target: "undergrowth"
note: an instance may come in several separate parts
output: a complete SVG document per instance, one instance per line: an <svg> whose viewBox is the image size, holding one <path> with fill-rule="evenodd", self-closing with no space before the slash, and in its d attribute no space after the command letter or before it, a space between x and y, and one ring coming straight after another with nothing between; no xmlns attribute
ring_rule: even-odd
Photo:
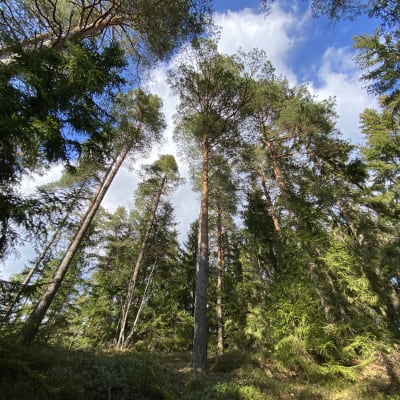
<svg viewBox="0 0 400 400"><path fill-rule="evenodd" d="M308 358L287 365L276 359L269 358L266 354L236 350L230 351L221 356L212 356L209 362L210 372L205 376L193 374L190 370L190 354L167 354L120 352L101 353L72 350L40 345L36 345L26 349L2 344L0 352L0 400L155 400L280 400L293 399L316 400L324 399L329 400L343 399L348 400L370 399L379 400L391 400L400 399L400 387L398 373L400 369L400 356L398 351L376 355L367 362L349 367L330 364L320 365Z"/></svg>

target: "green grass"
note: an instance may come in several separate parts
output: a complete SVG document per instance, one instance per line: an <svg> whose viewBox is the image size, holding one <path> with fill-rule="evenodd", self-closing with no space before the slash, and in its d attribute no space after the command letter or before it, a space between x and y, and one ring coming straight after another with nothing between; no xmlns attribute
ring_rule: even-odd
<svg viewBox="0 0 400 400"><path fill-rule="evenodd" d="M128 352L99 353L66 349L40 345L24 349L5 344L0 347L0 400L92 400L125 400L129 399L158 400L212 400L291 400L295 399L314 400L326 399L361 400L359 399L390 400L400 399L400 387L398 374L400 370L400 354L396 352L371 358L370 362L358 366L346 367L334 365L320 365L311 363L288 366L270 359L264 355L237 350L230 351L222 356L211 357L209 362L210 370L206 376L192 374L190 367L190 354L148 354Z"/></svg>

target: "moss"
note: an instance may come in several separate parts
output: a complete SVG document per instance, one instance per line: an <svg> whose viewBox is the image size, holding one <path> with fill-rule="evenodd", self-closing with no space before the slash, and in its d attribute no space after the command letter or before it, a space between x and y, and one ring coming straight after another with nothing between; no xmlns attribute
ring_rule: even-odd
<svg viewBox="0 0 400 400"><path fill-rule="evenodd" d="M366 363L361 363L355 366L343 366L332 362L321 365L317 363L310 357L298 358L295 364L292 358L288 364L265 355L239 350L230 351L222 356L214 357L210 362L211 369L207 375L194 374L190 369L190 358L187 353L178 354L138 353L98 353L68 350L49 346L33 346L29 350L13 347L2 347L0 351L0 400L117 400L128 399L151 400L281 400L297 399L318 400L333 400L337 399L356 400L360 399L391 400L400 398L400 389L398 373L400 365L400 353L397 349L371 359Z"/></svg>

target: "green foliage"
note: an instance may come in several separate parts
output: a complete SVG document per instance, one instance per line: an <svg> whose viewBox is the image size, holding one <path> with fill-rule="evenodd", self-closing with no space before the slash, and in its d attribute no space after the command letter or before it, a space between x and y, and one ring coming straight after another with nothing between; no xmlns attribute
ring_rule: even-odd
<svg viewBox="0 0 400 400"><path fill-rule="evenodd" d="M32 171L44 164L56 161L70 161L73 155L80 152L80 145L84 139L95 140L104 125L107 114L106 109L101 106L101 98L106 99L113 89L124 82L119 74L125 66L121 51L115 43L101 51L92 43L88 42L80 45L71 45L63 54L51 49L39 53L26 51L21 53L17 61L9 65L0 64L0 75L1 95L3 95L0 126L7 134L1 141L1 150L6 158L2 158L2 184L8 181L17 181L21 173L27 168ZM64 137L62 129L69 128L70 133Z"/></svg>
<svg viewBox="0 0 400 400"><path fill-rule="evenodd" d="M86 352L72 352L66 350L37 347L27 352L22 351L16 355L2 355L0 366L2 371L0 385L3 397L16 399L31 398L32 400L39 399L69 399L73 400L88 399L123 399L127 396L145 400L157 400L166 398L157 379L156 367L145 357L130 355L122 355L97 354Z"/></svg>
<svg viewBox="0 0 400 400"><path fill-rule="evenodd" d="M175 136L188 157L198 159L200 149L206 136L209 145L213 146L211 157L216 154L222 155L237 146L239 137L237 130L237 124L241 117L241 113L247 102L249 80L245 75L244 66L233 57L219 54L215 43L207 40L201 40L195 43L193 53L176 68L169 72L169 83L172 89L179 95L181 100L176 117L177 125L175 131Z"/></svg>
<svg viewBox="0 0 400 400"><path fill-rule="evenodd" d="M69 43L83 41L89 37L99 42L105 42L111 37L124 45L125 50L138 64L147 65L151 62L168 56L177 47L203 33L206 25L209 23L210 5L208 0L191 1L187 0L179 0L159 3L155 0L130 2L126 1L115 3L103 0L88 4L83 7L78 4L63 0L53 3L49 3L45 1L7 0L1 5L0 22L1 31L0 40L1 49L0 55L4 57L12 54L16 43L25 46L32 45L38 52L49 46L61 50ZM18 13L12 11L18 9Z"/></svg>
<svg viewBox="0 0 400 400"><path fill-rule="evenodd" d="M189 372L189 359L187 353L166 355L158 352L142 354L129 352L119 353L88 352L68 350L58 347L35 346L28 350L2 341L0 356L0 389L2 398L17 400L51 400L111 399L118 400L129 398L148 400L164 399L207 400L223 399L256 400L270 400L295 398L299 399L312 400L336 398L352 400L365 399L394 399L398 396L400 388L397 371L400 361L398 352L381 353L378 357L357 367L345 367L332 364L321 367L309 360L307 366L303 368L282 365L268 358L260 359L259 354L237 350L215 359L216 367L220 361L226 366L202 376ZM229 368L229 361L234 362L234 368Z"/></svg>
<svg viewBox="0 0 400 400"><path fill-rule="evenodd" d="M250 359L248 352L243 350L238 349L234 349L228 351L221 355L216 356L210 363L210 371L217 373L227 373L235 370L240 368L244 365L248 363Z"/></svg>
<svg viewBox="0 0 400 400"><path fill-rule="evenodd" d="M383 34L381 30L376 30L374 34L369 36L363 35L356 37L354 46L358 51L357 60L360 66L365 72L362 78L367 84L370 91L375 94L382 95L386 95L385 103L394 105L397 112L400 106L400 64L397 56L399 49L399 32Z"/></svg>
<svg viewBox="0 0 400 400"><path fill-rule="evenodd" d="M21 50L16 61L9 65L0 63L0 130L5 133L0 140L0 151L2 155L0 163L1 208L0 215L1 226L0 257L4 255L18 237L15 227L25 228L33 237L39 230L39 217L46 214L46 210L40 209L41 203L38 199L19 197L15 185L19 183L24 173L42 170L60 161L68 165L81 154L83 148L87 149L99 147L104 141L104 128L111 119L106 107L115 89L124 82L120 74L125 65L121 50L115 43L101 50L90 41L77 45L71 44L65 52L60 53L52 49L40 52Z"/></svg>
<svg viewBox="0 0 400 400"><path fill-rule="evenodd" d="M176 158L166 154L143 169L143 178L135 195L135 210L120 209L100 215L82 246L38 336L44 342L83 349L112 349L116 344L127 351L125 355L61 352L63 363L49 351L39 350L42 361L27 349L18 355L8 351L0 365L28 383L19 386L17 396L49 398L144 398L226 399L333 398L372 398L367 390L372 387L378 397L383 392L372 378L367 381L357 375L376 363L386 371L384 387L395 392L399 382L388 361L384 367L375 359L399 341L398 203L399 175L398 117L395 103L383 103L382 111L366 110L362 116L362 128L368 138L360 159L352 154L355 148L340 138L334 126L335 115L332 100L318 102L305 87L289 87L287 80L275 77L272 68L261 53L231 57L218 54L215 43L199 41L190 64L186 62L170 74L170 84L181 96L176 132L188 150L204 151L204 209L202 247L212 249L202 255L207 267L208 301L208 349L211 354L217 348L215 337L224 330L224 354L211 359L209 377L189 374L190 366L178 358L179 369L169 363L163 370L128 349L149 353L162 364L174 352L190 350L193 334L195 280L199 225L193 225L184 249L180 249L171 204L164 198L180 181ZM82 151L82 161L103 153L89 169L106 168L104 163L124 149L144 151L150 140L158 138L165 126L160 99L139 89L118 95L111 110L98 109L100 99L109 105L104 89L106 76L115 72L110 63L100 72L88 65L107 55L86 40L83 45L71 45L62 53L49 49L14 62L20 69L14 77L6 65L0 72L8 77L3 86L16 104L21 101L23 120L9 118L6 123L23 137L31 129L37 133L20 146L37 146L20 159L21 166L4 179L7 187L4 220L12 220L12 203L16 199L9 182L17 182L23 171L63 160ZM246 196L242 211L244 224L240 232L234 224L240 179L244 183ZM69 109L64 103L76 94L66 83L64 95L61 76L76 84L87 103L76 101ZM47 257L45 271L36 284L47 284L59 257ZM58 138L65 124L80 136ZM51 82L59 95L46 97ZM46 101L43 116L35 100ZM23 313L12 328L12 334L25 318ZM28 302L21 312L28 313L35 302ZM30 73L24 63L28 58L34 64ZM252 353L256 348L263 355L261 361ZM127 334L120 345L118 330ZM89 186L97 175L85 176ZM44 68L49 68L48 83L44 77ZM217 312L214 304L222 305L223 313ZM362 381L353 395L350 388ZM12 289L5 290L9 302ZM250 78L249 68L257 72ZM33 290L30 300L38 298ZM113 98L113 85L108 93Z"/></svg>

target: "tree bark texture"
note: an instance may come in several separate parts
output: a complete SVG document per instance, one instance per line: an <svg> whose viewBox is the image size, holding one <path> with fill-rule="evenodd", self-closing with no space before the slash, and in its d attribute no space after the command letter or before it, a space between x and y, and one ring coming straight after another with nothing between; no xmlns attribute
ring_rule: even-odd
<svg viewBox="0 0 400 400"><path fill-rule="evenodd" d="M216 308L217 316L217 342L218 354L222 355L224 351L224 333L223 310L222 301L223 279L223 274L225 266L224 254L223 239L223 234L222 211L220 206L218 210L217 221L218 238L217 267L217 304Z"/></svg>
<svg viewBox="0 0 400 400"><path fill-rule="evenodd" d="M52 302L57 292L82 241L105 195L128 153L129 148L125 148L117 157L105 175L95 195L92 200L86 213L82 220L80 225L64 256L54 274L51 281L24 325L23 329L20 336L19 342L24 345L29 345L35 338L46 313Z"/></svg>
<svg viewBox="0 0 400 400"><path fill-rule="evenodd" d="M209 148L208 135L206 134L203 141L202 185L201 194L201 202L199 223L198 246L198 250L196 266L196 283L195 298L194 321L194 334L192 359L193 371L200 373L205 373L207 366L207 294L208 272L208 172Z"/></svg>
<svg viewBox="0 0 400 400"><path fill-rule="evenodd" d="M21 47L35 49L48 48L53 47L59 49L64 49L66 41L75 41L99 35L106 29L110 27L123 26L129 23L130 16L126 13L121 13L117 4L113 4L109 2L108 9L105 1L101 4L101 0L85 7L81 8L80 22L76 25L71 25L70 22L63 26L56 20L51 17L47 18L42 15L42 20L48 27L48 32L38 34L33 37L27 37L20 42ZM5 64L11 63L13 56L13 48L6 46L0 49L0 60ZM90 13L97 12L101 9L97 5L103 6L103 9L96 19L90 21ZM57 9L57 1L53 5L54 16Z"/></svg>
<svg viewBox="0 0 400 400"><path fill-rule="evenodd" d="M265 198L266 199L269 210L273 223L275 231L279 236L280 234L280 226L276 211L267 187L264 175L260 172L257 172L258 177L259 177Z"/></svg>
<svg viewBox="0 0 400 400"><path fill-rule="evenodd" d="M64 217L57 227L56 231L54 233L40 254L35 263L29 271L25 277L18 291L14 297L1 322L0 323L0 328L11 315L21 296L24 290L28 285L33 275L38 271L40 266L45 258L49 252L53 244L57 242L61 234L62 229L67 220L70 215L79 195L82 191L85 185L82 183L76 196L71 204L70 204Z"/></svg>
<svg viewBox="0 0 400 400"><path fill-rule="evenodd" d="M272 148L271 142L266 138L265 141L266 148L272 162L274 174L279 187L282 193L286 195L286 187L287 185L282 172L281 170L275 154Z"/></svg>

